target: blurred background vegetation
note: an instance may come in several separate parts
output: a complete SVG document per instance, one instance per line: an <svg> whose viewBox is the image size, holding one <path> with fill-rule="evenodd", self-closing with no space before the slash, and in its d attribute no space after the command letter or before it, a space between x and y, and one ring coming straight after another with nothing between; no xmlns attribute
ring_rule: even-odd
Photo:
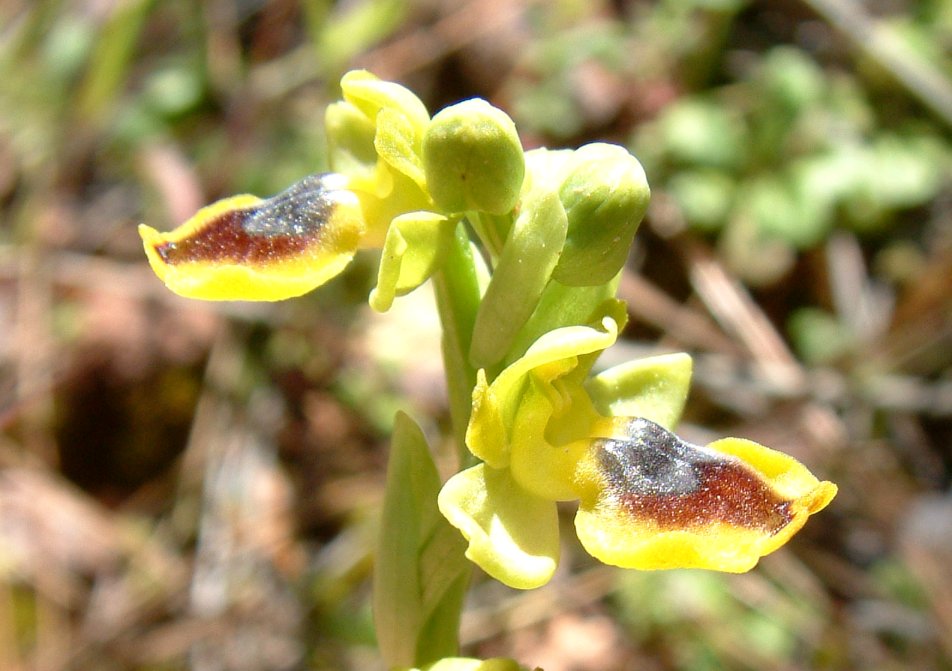
<svg viewBox="0 0 952 671"><path fill-rule="evenodd" d="M443 455L447 427L435 320L426 289L402 300L388 316L368 314L374 260L369 255L319 293L278 305L211 305L182 300L168 293L147 269L134 224L171 228L211 199L238 192L273 193L306 174L324 169L323 111L345 70L361 66L414 88L432 110L476 94L511 112L528 148L607 140L631 147L646 166L654 199L621 284L632 319L617 358L675 349L696 356L696 381L680 433L698 443L723 434L747 436L791 453L840 488L840 496L789 545L747 575L622 572L595 564L570 541L560 574L542 590L515 593L477 575L462 627L467 654L506 655L551 671L757 669L952 669L952 0L613 0L209 0L0 0L0 669L154 670L379 669L367 605L371 557L391 417L396 407L410 410Z"/></svg>

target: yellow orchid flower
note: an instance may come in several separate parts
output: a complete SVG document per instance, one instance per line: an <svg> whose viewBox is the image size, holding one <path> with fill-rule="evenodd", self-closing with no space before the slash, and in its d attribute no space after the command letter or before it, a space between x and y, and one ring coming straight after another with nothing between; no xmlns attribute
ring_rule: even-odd
<svg viewBox="0 0 952 671"><path fill-rule="evenodd" d="M381 81L366 71L352 71L340 81L345 100L328 107L327 118L331 164L338 172L310 175L271 198L263 199L247 194L226 198L206 207L171 232L161 233L146 225L138 227L151 267L173 292L186 297L210 300L244 300L275 301L302 295L331 280L347 266L359 248L382 248L393 218L423 210L415 219L425 221L437 215L425 211L432 202L427 194L421 158L423 136L430 119L425 107L413 93L398 84ZM428 275L417 269L408 280L398 270L387 269L397 291L415 287L410 280L424 281ZM446 234L438 227L429 227L420 246L421 254L432 252L425 244ZM409 261L419 266L413 249L408 253Z"/></svg>
<svg viewBox="0 0 952 671"><path fill-rule="evenodd" d="M683 441L668 429L680 413L690 381L690 358L685 355L666 355L629 363L585 380L595 355L615 341L619 322L605 315L598 327L572 326L547 333L490 384L482 375L474 393L474 409L467 437L468 448L485 462L454 475L444 486L439 498L440 511L469 541L467 556L492 576L515 588L534 588L548 582L558 563L559 539L556 501L580 500L575 522L579 539L588 552L605 563L635 569L701 568L732 572L748 571L764 556L786 543L810 515L823 509L837 493L835 484L819 481L793 458L749 441L729 437L702 448ZM598 409L617 407L637 416L601 415Z"/></svg>

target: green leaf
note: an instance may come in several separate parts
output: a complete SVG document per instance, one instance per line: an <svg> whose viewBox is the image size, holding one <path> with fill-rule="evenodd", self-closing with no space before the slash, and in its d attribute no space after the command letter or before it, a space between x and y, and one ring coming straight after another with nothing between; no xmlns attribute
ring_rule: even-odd
<svg viewBox="0 0 952 671"><path fill-rule="evenodd" d="M795 251L786 241L765 235L758 226L747 206L742 204L737 208L721 234L720 243L722 252L730 267L746 281L754 285L763 285L773 283L790 270L796 259Z"/></svg>
<svg viewBox="0 0 952 671"><path fill-rule="evenodd" d="M693 228L711 232L719 230L727 220L733 200L735 188L734 182L728 174L720 171L704 169L706 170L687 170L679 172L670 179L667 190L674 199L685 219Z"/></svg>
<svg viewBox="0 0 952 671"><path fill-rule="evenodd" d="M440 480L421 429L406 415L399 412L396 418L389 462L381 528L375 563L373 606L376 631L381 652L389 666L419 666L456 653L459 607L467 584L468 566L463 559L463 542L438 511L437 504Z"/></svg>
<svg viewBox="0 0 952 671"><path fill-rule="evenodd" d="M921 205L936 197L942 186L944 175L948 175L948 158L944 156L941 141L929 136L901 136L889 134L881 136L874 141L869 151L867 186L870 197L884 208L907 208Z"/></svg>
<svg viewBox="0 0 952 671"><path fill-rule="evenodd" d="M134 54L138 37L153 5L150 0L132 0L114 5L111 15L99 35L85 76L77 96L76 108L82 120L97 123L104 121L114 106L114 101L128 80L127 76Z"/></svg>
<svg viewBox="0 0 952 671"><path fill-rule="evenodd" d="M806 53L793 47L782 46L771 49L764 58L757 84L762 87L767 96L778 103L782 108L792 113L802 112L807 108L817 104L823 96L826 86L823 73L816 61Z"/></svg>
<svg viewBox="0 0 952 671"><path fill-rule="evenodd" d="M355 3L334 3L323 0L308 0L302 3L310 34L315 47L317 61L325 71L333 71L343 66L357 56L367 51L375 44L381 41L402 25L408 10L408 5L402 0L371 0Z"/></svg>
<svg viewBox="0 0 952 671"><path fill-rule="evenodd" d="M714 101L699 97L682 99L667 107L659 121L659 131L668 154L683 164L722 168L731 168L743 162L745 129L743 123L722 105Z"/></svg>
<svg viewBox="0 0 952 671"><path fill-rule="evenodd" d="M516 336L536 307L556 265L565 240L567 221L565 211L555 192L540 189L529 194L506 242L476 317L470 359L476 367L489 367L501 361L512 345Z"/></svg>
<svg viewBox="0 0 952 671"><path fill-rule="evenodd" d="M830 220L822 208L822 200L813 200L801 190L801 183L794 179L772 175L752 179L742 191L740 196L741 206L754 221L760 233L766 237L778 239L800 249L807 249L817 244L828 233Z"/></svg>
<svg viewBox="0 0 952 671"><path fill-rule="evenodd" d="M788 330L797 352L804 361L813 364L829 364L849 353L857 341L847 326L830 313L818 308L805 307L794 311L788 321Z"/></svg>

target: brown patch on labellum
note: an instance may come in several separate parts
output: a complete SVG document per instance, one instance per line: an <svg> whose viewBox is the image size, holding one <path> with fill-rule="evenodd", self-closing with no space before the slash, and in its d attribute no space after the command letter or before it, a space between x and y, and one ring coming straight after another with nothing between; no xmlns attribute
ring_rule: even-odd
<svg viewBox="0 0 952 671"><path fill-rule="evenodd" d="M333 213L335 203L323 180L323 175L310 175L281 193L246 208L226 211L210 221L188 237L180 241L166 242L156 246L156 252L165 263L171 265L189 262L214 262L263 264L298 256L320 241L325 226Z"/></svg>
<svg viewBox="0 0 952 671"><path fill-rule="evenodd" d="M712 452L686 442L657 424L637 417L627 426L627 439L606 438L595 441L600 465L613 490L617 492L623 508L634 518L663 529L696 528L718 523L761 531L772 536L793 519L789 501L778 496L751 469L738 459Z"/></svg>

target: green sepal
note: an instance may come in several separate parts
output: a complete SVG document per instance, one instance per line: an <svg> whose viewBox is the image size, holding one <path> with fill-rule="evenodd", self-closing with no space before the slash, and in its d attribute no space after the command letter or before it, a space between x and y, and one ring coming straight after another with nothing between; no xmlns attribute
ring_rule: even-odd
<svg viewBox="0 0 952 671"><path fill-rule="evenodd" d="M670 430L674 428L681 415L689 392L692 370L692 359L687 353L674 353L634 360L612 367L587 380L586 389L596 409L603 416L638 417L650 420Z"/></svg>
<svg viewBox="0 0 952 671"><path fill-rule="evenodd" d="M378 312L388 311L395 297L404 295L416 289L435 272L454 240L454 233L457 222L437 213L421 211L400 215L392 220L387 232L379 267L377 286L370 295L370 305Z"/></svg>
<svg viewBox="0 0 952 671"><path fill-rule="evenodd" d="M436 503L440 487L440 480L422 431L406 414L397 413L388 466L382 518L374 572L373 607L376 632L381 653L389 666L419 666L457 653L457 638L459 607L468 582L469 566L463 559L464 542L439 512Z"/></svg>
<svg viewBox="0 0 952 671"><path fill-rule="evenodd" d="M548 582L557 567L559 555L559 530L557 508L553 501L538 497L521 488L511 477L508 469L495 469L485 464L480 464L456 474L446 482L439 495L439 509L469 542L465 555L490 575L511 587L522 589L536 588Z"/></svg>
<svg viewBox="0 0 952 671"><path fill-rule="evenodd" d="M555 192L538 189L527 195L503 249L476 317L470 359L475 366L487 368L501 361L512 345L516 336L536 307L556 265L565 239L568 218Z"/></svg>

